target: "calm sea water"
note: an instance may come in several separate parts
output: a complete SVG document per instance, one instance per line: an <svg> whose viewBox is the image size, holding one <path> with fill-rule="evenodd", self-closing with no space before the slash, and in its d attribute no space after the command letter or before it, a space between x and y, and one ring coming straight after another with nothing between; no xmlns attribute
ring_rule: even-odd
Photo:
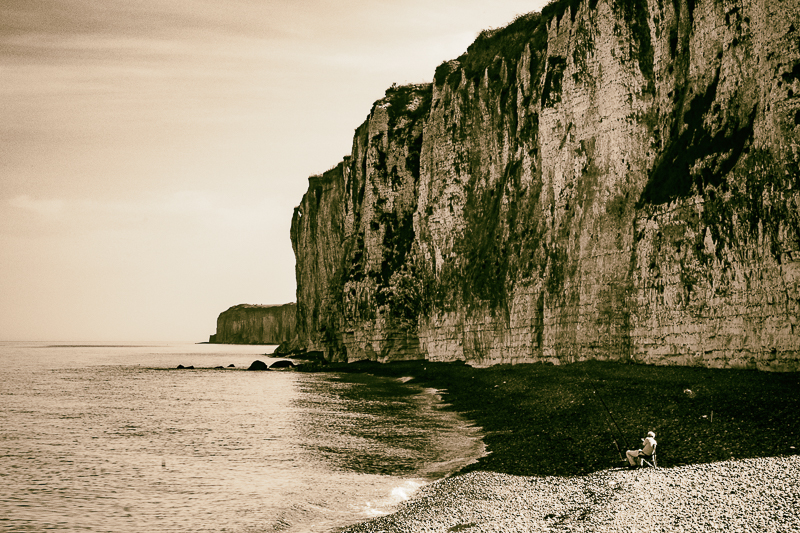
<svg viewBox="0 0 800 533"><path fill-rule="evenodd" d="M244 371L255 358L270 363L272 347L159 343L122 344L74 343L4 343L0 348L0 531L181 532L326 532L391 510L421 484L448 474L481 455L483 448L477 429L443 408L434 393L393 380L365 376ZM196 370L176 370L177 364L196 366Z"/></svg>

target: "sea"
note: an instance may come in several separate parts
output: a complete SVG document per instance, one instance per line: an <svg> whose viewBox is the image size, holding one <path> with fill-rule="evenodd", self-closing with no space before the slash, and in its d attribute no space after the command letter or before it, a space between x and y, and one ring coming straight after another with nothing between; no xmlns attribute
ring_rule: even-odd
<svg viewBox="0 0 800 533"><path fill-rule="evenodd" d="M424 484L448 476L485 453L479 428L444 406L437 392L394 379L366 375L283 371L254 372L246 370L255 359L272 365L274 346L213 345L182 342L113 343L73 342L0 342L0 531L155 532L327 532L392 511Z"/></svg>

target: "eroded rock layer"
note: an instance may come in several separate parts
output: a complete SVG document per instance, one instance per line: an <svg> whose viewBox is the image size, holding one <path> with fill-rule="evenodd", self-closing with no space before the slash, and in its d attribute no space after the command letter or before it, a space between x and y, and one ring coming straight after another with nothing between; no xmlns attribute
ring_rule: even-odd
<svg viewBox="0 0 800 533"><path fill-rule="evenodd" d="M497 30L483 32L461 58L441 64L432 84L390 88L355 133L352 154L325 175L313 178L291 225L298 284L298 336L294 345L323 351L333 360L425 358L438 361L465 360L477 365L544 361L563 363L589 358L642 361L647 363L800 370L800 95L800 5L794 0L562 0Z"/></svg>

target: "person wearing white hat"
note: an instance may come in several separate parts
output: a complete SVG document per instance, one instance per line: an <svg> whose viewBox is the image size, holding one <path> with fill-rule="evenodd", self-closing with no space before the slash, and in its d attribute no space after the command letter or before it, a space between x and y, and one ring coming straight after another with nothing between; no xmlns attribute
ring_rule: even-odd
<svg viewBox="0 0 800 533"><path fill-rule="evenodd" d="M642 465L639 457L641 455L651 456L657 443L655 439L655 434L653 431L649 431L646 437L642 439L643 447L637 450L628 450L626 453L627 459L631 468Z"/></svg>

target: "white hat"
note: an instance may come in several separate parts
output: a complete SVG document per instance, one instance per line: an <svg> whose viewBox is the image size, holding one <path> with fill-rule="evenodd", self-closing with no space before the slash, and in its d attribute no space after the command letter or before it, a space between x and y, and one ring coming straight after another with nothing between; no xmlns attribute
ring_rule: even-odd
<svg viewBox="0 0 800 533"><path fill-rule="evenodd" d="M652 431L651 431L647 433L647 436L650 437L654 438L656 436L654 432Z"/></svg>

